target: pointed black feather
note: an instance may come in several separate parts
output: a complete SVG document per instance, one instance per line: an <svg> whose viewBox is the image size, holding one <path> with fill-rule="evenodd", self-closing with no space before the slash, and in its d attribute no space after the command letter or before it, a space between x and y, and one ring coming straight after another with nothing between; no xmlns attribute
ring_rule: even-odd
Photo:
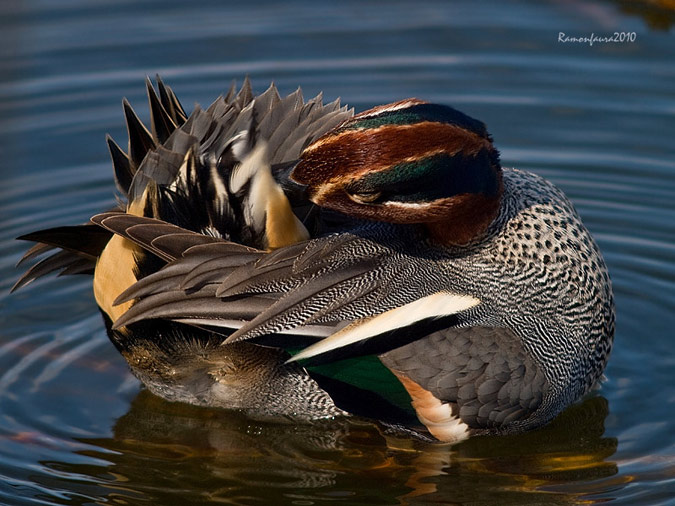
<svg viewBox="0 0 675 506"><path fill-rule="evenodd" d="M83 258L69 251L62 250L51 255L32 266L27 272L23 274L10 290L11 293L39 278L47 275L55 271L66 269L75 263L79 262Z"/></svg>
<svg viewBox="0 0 675 506"><path fill-rule="evenodd" d="M64 268L62 270L58 275L59 276L81 274L86 274L93 275L97 263L93 260L88 258L80 258L74 260L71 264Z"/></svg>
<svg viewBox="0 0 675 506"><path fill-rule="evenodd" d="M135 173L135 169L132 165L128 155L109 135L105 135L113 165L115 181L117 187L124 196L127 196L133 177Z"/></svg>
<svg viewBox="0 0 675 506"><path fill-rule="evenodd" d="M151 118L151 125L152 133L156 141L163 144L177 127L177 126L161 103L159 98L156 93L149 78L146 78L146 86L149 103Z"/></svg>
<svg viewBox="0 0 675 506"><path fill-rule="evenodd" d="M22 257L17 263L14 267L18 267L22 265L27 261L49 251L54 249L56 247L51 245L42 243L37 243L31 247L28 251L26 251ZM16 239L22 239L20 237Z"/></svg>
<svg viewBox="0 0 675 506"><path fill-rule="evenodd" d="M156 75L156 79L160 95L160 99L163 106L170 115L176 125L182 125L187 119L187 115L172 89L163 82L159 75Z"/></svg>
<svg viewBox="0 0 675 506"><path fill-rule="evenodd" d="M143 124L134 111L126 97L123 101L123 107L126 120L129 139L129 155L133 164L138 167L147 153L157 146L151 134Z"/></svg>
<svg viewBox="0 0 675 506"><path fill-rule="evenodd" d="M28 234L22 235L17 239L33 241L68 250L95 259L99 256L107 244L111 237L111 233L97 226L90 224L83 225L56 227L33 232ZM28 255L33 250L29 250Z"/></svg>

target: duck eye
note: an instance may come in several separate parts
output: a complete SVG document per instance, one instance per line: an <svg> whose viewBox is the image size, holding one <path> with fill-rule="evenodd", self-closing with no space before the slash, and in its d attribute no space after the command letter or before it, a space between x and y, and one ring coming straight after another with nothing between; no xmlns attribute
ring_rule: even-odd
<svg viewBox="0 0 675 506"><path fill-rule="evenodd" d="M361 191L359 192L355 192L349 194L352 199L353 200L358 203L369 204L376 202L381 196L383 192L375 191Z"/></svg>

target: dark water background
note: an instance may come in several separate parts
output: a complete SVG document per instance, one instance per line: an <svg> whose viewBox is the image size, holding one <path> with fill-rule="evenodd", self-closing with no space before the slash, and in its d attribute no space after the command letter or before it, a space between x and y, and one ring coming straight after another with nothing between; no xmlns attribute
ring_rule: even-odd
<svg viewBox="0 0 675 506"><path fill-rule="evenodd" d="M622 504L675 504L675 355L672 348L675 325L675 16L654 2L498 2L326 2L308 0L268 2L87 1L5 1L0 4L0 487L0 504L298 504ZM339 96L358 110L410 96L453 105L488 124L506 165L535 171L558 183L571 197L604 251L614 282L618 314L616 342L603 387L598 394L568 410L548 428L523 436L471 440L451 448L385 435L379 426L363 419L307 425L257 422L234 413L166 403L142 390L106 337L86 278L45 279L11 296L7 293L19 273L13 267L25 247L12 238L37 228L82 222L113 203L111 171L104 139L106 131L125 143L120 100L125 95L147 119L143 78L159 72L187 105L208 103L248 72L258 92L274 79L284 94L301 84L307 98L322 90L329 101ZM558 43L560 31L577 37L635 31L635 43Z"/></svg>

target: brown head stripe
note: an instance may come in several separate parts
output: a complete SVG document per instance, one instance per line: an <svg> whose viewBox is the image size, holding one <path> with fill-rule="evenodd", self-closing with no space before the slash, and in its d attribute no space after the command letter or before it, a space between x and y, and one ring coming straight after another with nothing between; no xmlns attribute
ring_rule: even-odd
<svg viewBox="0 0 675 506"><path fill-rule="evenodd" d="M418 160L434 154L445 153L452 156L460 152L472 157L482 149L493 149L489 140L458 126L445 123L425 121L419 123L399 125L386 125L369 129L348 130L325 136L308 147L301 156L301 160L292 173L293 179L302 184L315 185L344 180L358 179L360 175L384 170L396 164Z"/></svg>

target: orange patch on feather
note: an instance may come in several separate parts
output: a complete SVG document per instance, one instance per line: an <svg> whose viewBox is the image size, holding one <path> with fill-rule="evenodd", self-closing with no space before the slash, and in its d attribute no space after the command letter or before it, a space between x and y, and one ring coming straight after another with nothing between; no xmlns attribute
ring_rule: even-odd
<svg viewBox="0 0 675 506"><path fill-rule="evenodd" d="M458 417L453 415L452 410L450 405L439 400L434 395L406 376L392 369L393 374L397 377L410 396L412 401L411 403L417 414L418 418L426 427L432 435L441 441L450 442L458 442L468 437L468 426L464 423Z"/></svg>

